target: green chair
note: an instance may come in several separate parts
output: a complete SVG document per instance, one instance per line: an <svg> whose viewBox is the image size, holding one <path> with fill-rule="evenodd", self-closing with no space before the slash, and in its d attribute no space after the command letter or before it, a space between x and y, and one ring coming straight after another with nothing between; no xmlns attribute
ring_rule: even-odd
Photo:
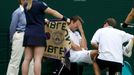
<svg viewBox="0 0 134 75"><path fill-rule="evenodd" d="M132 69L130 64L126 61L122 62L124 63L124 65L122 69L122 75L134 75L132 73Z"/></svg>

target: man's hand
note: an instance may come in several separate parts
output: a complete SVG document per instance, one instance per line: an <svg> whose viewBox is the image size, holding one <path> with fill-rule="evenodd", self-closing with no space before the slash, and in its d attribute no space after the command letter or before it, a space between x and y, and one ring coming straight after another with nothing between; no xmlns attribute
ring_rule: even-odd
<svg viewBox="0 0 134 75"><path fill-rule="evenodd" d="M83 29L81 24L79 24L78 27L79 30Z"/></svg>

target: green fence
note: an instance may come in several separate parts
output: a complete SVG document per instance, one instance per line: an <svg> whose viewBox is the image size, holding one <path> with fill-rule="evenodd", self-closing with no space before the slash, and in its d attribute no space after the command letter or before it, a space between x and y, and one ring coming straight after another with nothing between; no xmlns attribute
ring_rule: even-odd
<svg viewBox="0 0 134 75"><path fill-rule="evenodd" d="M57 10L66 16L70 17L76 15L80 15L83 19L85 23L84 24L84 28L87 40L88 40L88 46L90 50L91 48L90 41L95 31L102 26L105 19L109 17L115 17L113 18L117 19L118 23L123 22L125 18L131 9L132 4L133 0L42 0L44 1L52 8ZM9 33L9 28L11 17L12 12L18 7L18 3L17 0L1 0L0 3L1 3L0 12L0 23L1 21L0 28L0 75L6 75L7 65L9 61L11 49L10 50L9 37L8 39ZM84 75L88 75L88 74L92 75L93 73L92 65L87 65L89 66L84 67ZM125 58L131 65L134 72L134 59L133 61L134 56L133 54L131 58ZM126 31L130 33L134 34L134 29L123 29ZM43 73L48 71L44 68L43 71ZM48 15L47 17L51 18L53 18ZM43 67L45 67L45 64L43 64Z"/></svg>

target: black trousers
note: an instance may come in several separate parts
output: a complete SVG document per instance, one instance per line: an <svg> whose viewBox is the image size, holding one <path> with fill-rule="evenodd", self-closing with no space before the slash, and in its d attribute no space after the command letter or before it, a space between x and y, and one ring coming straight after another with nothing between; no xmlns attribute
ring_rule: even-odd
<svg viewBox="0 0 134 75"><path fill-rule="evenodd" d="M117 73L121 74L122 72L122 64L120 63L109 61L102 60L97 58L96 61L98 65L101 70L106 69L108 69L109 73L109 75L115 75Z"/></svg>

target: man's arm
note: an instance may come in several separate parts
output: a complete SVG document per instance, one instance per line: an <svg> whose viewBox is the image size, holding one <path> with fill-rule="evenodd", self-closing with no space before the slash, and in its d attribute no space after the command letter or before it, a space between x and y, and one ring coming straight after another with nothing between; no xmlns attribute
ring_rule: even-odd
<svg viewBox="0 0 134 75"><path fill-rule="evenodd" d="M18 12L14 12L12 15L12 17L10 27L9 32L10 30L10 42L12 42L12 39L14 34L16 30L17 22L18 24L18 19L19 17Z"/></svg>
<svg viewBox="0 0 134 75"><path fill-rule="evenodd" d="M78 51L82 50L82 48L76 44L72 42L74 41L71 41L71 42L71 47L73 50Z"/></svg>
<svg viewBox="0 0 134 75"><path fill-rule="evenodd" d="M134 44L134 37L133 39L129 40L128 44L124 47L123 54L128 57L131 57L132 53L132 51Z"/></svg>
<svg viewBox="0 0 134 75"><path fill-rule="evenodd" d="M99 29L98 29L93 36L91 42L92 47L97 50L98 50L99 44L100 31Z"/></svg>
<svg viewBox="0 0 134 75"><path fill-rule="evenodd" d="M132 49L134 44L133 45L134 39L134 35L128 34L130 33L122 32L122 35L123 39L122 39L124 44L124 42L127 42L129 43L124 47L123 53L125 56L130 57L132 53ZM128 42L128 41L129 41L130 42Z"/></svg>
<svg viewBox="0 0 134 75"><path fill-rule="evenodd" d="M80 32L81 36L81 40L80 47L86 49L87 49L87 42L83 28L81 24L80 24L78 28Z"/></svg>
<svg viewBox="0 0 134 75"><path fill-rule="evenodd" d="M97 44L99 43L94 43L92 42L91 44L92 48L98 50L99 45Z"/></svg>

